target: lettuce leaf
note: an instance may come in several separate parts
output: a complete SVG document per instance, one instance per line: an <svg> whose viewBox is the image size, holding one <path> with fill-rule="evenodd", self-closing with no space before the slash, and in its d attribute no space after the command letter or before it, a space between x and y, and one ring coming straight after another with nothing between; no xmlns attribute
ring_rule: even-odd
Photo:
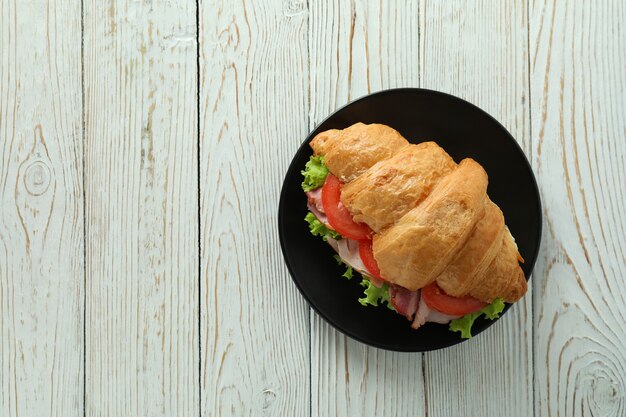
<svg viewBox="0 0 626 417"><path fill-rule="evenodd" d="M390 301L389 288L387 284L383 283L382 287L376 287L366 276L362 276L362 279L360 285L365 288L364 293L365 296L357 300L364 306L370 305L377 306L383 302L387 303L387 307L393 311L395 311ZM333 256L339 265L346 265L346 272L341 276L349 279L353 278L353 268L349 265L337 254Z"/></svg>
<svg viewBox="0 0 626 417"><path fill-rule="evenodd" d="M476 319L482 315L491 320L497 319L505 306L504 302L502 298L497 298L489 305L480 310L480 311L468 314L458 319L452 320L449 325L449 331L456 331L460 332L462 338L472 338L471 329L473 324Z"/></svg>
<svg viewBox="0 0 626 417"><path fill-rule="evenodd" d="M472 337L471 330L473 324L475 320L480 314L480 312L474 312L466 315L458 319L451 320L449 326L449 330L454 332L455 331L461 332L461 337L465 339Z"/></svg>
<svg viewBox="0 0 626 417"><path fill-rule="evenodd" d="M378 306L380 302L385 302L388 308L395 311L391 303L390 299L389 290L389 286L385 283L379 288L374 285L367 277L363 277L360 285L365 288L364 293L365 296L357 300L364 306L371 305Z"/></svg>
<svg viewBox="0 0 626 417"><path fill-rule="evenodd" d="M332 257L337 261L338 265L344 265L346 268L346 270L342 276L350 280L353 276L353 269L351 266L344 262L342 258L337 254L336 254Z"/></svg>
<svg viewBox="0 0 626 417"><path fill-rule="evenodd" d="M493 320L497 319L503 310L505 306L504 300L501 298L497 298L489 305L483 308L480 312L482 312L488 319Z"/></svg>
<svg viewBox="0 0 626 417"><path fill-rule="evenodd" d="M323 240L327 241L328 237L335 239L340 239L341 235L335 231L328 228L322 223L321 223L313 213L308 212L304 219L308 223L311 234L315 236L322 236Z"/></svg>
<svg viewBox="0 0 626 417"><path fill-rule="evenodd" d="M325 165L323 156L311 156L305 166L305 170L301 171L301 173L304 177L302 184L302 189L306 192L314 190L322 186L324 183L329 171Z"/></svg>

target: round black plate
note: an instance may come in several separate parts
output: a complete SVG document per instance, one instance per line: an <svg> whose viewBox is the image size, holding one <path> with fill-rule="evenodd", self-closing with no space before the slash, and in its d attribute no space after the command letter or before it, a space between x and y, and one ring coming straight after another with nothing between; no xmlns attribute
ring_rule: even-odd
<svg viewBox="0 0 626 417"><path fill-rule="evenodd" d="M445 325L429 323L415 332L406 319L384 307L363 307L357 300L363 293L356 277L350 281L341 277L343 270L333 259L333 250L319 238L310 235L307 224L303 219L307 213L306 198L300 186L302 179L300 172L312 153L308 143L319 132L333 128L343 129L357 122L386 124L396 129L412 143L434 140L458 162L468 156L482 164L489 176L488 194L500 208L526 262L522 265L525 276L529 278L537 257L540 243L542 224L540 197L532 170L522 150L507 130L491 116L477 107L459 98L439 92L422 89L405 88L383 91L360 98L335 112L311 132L293 159L285 177L280 198L278 217L280 241L285 260L294 281L302 294L314 309L333 326L350 337L379 348L401 351L427 351L450 346L463 341L458 332L450 332ZM474 337L495 322L480 318L473 324Z"/></svg>

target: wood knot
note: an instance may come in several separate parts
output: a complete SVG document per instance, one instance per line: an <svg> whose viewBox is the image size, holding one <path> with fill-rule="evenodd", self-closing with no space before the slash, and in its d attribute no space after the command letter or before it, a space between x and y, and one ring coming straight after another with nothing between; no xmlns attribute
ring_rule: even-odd
<svg viewBox="0 0 626 417"><path fill-rule="evenodd" d="M287 17L293 17L307 12L308 8L306 0L287 0L284 5L284 15Z"/></svg>
<svg viewBox="0 0 626 417"><path fill-rule="evenodd" d="M601 377L593 380L592 383L592 400L595 406L594 409L605 411L612 409L623 399L624 395L621 388L615 381L607 379L606 377Z"/></svg>
<svg viewBox="0 0 626 417"><path fill-rule="evenodd" d="M274 403L276 399L276 395L274 391L271 389L266 389L262 392L263 396L263 409L267 409Z"/></svg>
<svg viewBox="0 0 626 417"><path fill-rule="evenodd" d="M19 167L18 174L15 180L15 202L25 235L26 251L30 255L31 246L42 248L52 214L56 183L54 167L44 140L42 125L36 125L34 131L34 135L32 148Z"/></svg>
<svg viewBox="0 0 626 417"><path fill-rule="evenodd" d="M24 174L24 183L26 191L33 196L39 196L45 193L49 188L51 181L51 170L43 161L39 160L29 163L25 169Z"/></svg>
<svg viewBox="0 0 626 417"><path fill-rule="evenodd" d="M228 24L225 28L221 29L218 35L218 43L223 51L228 50L237 50L240 43L240 31L238 26L234 18L228 23Z"/></svg>
<svg viewBox="0 0 626 417"><path fill-rule="evenodd" d="M584 398L593 415L615 415L619 414L618 410L624 406L625 396L623 375L620 369L615 369L610 361L605 361L604 357L601 356L587 366L588 368L582 370L583 379L583 383L581 392L585 392Z"/></svg>

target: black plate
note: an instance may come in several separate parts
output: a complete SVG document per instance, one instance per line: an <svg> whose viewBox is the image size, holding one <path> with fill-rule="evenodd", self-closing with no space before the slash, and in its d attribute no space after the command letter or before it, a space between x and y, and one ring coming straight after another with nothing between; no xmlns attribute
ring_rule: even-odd
<svg viewBox="0 0 626 417"><path fill-rule="evenodd" d="M458 332L450 332L445 325L429 323L415 332L406 319L384 307L364 307L356 301L363 294L357 278L349 281L341 277L342 271L333 258L334 251L319 238L311 235L304 219L307 212L306 198L301 188L302 177L300 173L312 152L308 144L315 135L324 130L345 128L357 122L386 124L396 129L413 144L433 139L458 162L468 156L482 164L489 176L488 194L500 208L525 260L523 270L528 281L536 260L540 244L542 221L540 197L532 170L522 150L507 130L491 116L472 104L451 95L424 89L405 88L383 91L360 98L335 112L311 132L295 156L287 172L281 192L278 216L280 241L285 260L294 281L302 294L314 309L333 326L350 337L379 348L401 351L427 351L450 346L463 341ZM473 324L474 337L495 322L480 318Z"/></svg>

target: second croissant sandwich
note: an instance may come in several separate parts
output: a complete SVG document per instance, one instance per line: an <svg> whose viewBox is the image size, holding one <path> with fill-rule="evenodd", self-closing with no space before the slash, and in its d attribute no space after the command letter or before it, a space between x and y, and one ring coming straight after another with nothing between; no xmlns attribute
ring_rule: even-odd
<svg viewBox="0 0 626 417"><path fill-rule="evenodd" d="M363 305L383 303L411 321L411 326L416 329L427 322L448 323L451 330L461 332L462 337L471 337L471 325L480 314L495 320L504 307L504 302L514 303L525 294L528 285L518 262L523 261L505 223L503 213L487 196L488 177L481 165L468 157L457 165L447 153L434 142L411 144L394 129L386 125L357 123L343 130L328 130L317 135L310 144L314 154L305 166L303 188L307 195L309 212L306 217L312 233L323 237L337 253L338 260L348 266L345 276L351 277L354 269L363 276L364 297L359 300Z"/></svg>

